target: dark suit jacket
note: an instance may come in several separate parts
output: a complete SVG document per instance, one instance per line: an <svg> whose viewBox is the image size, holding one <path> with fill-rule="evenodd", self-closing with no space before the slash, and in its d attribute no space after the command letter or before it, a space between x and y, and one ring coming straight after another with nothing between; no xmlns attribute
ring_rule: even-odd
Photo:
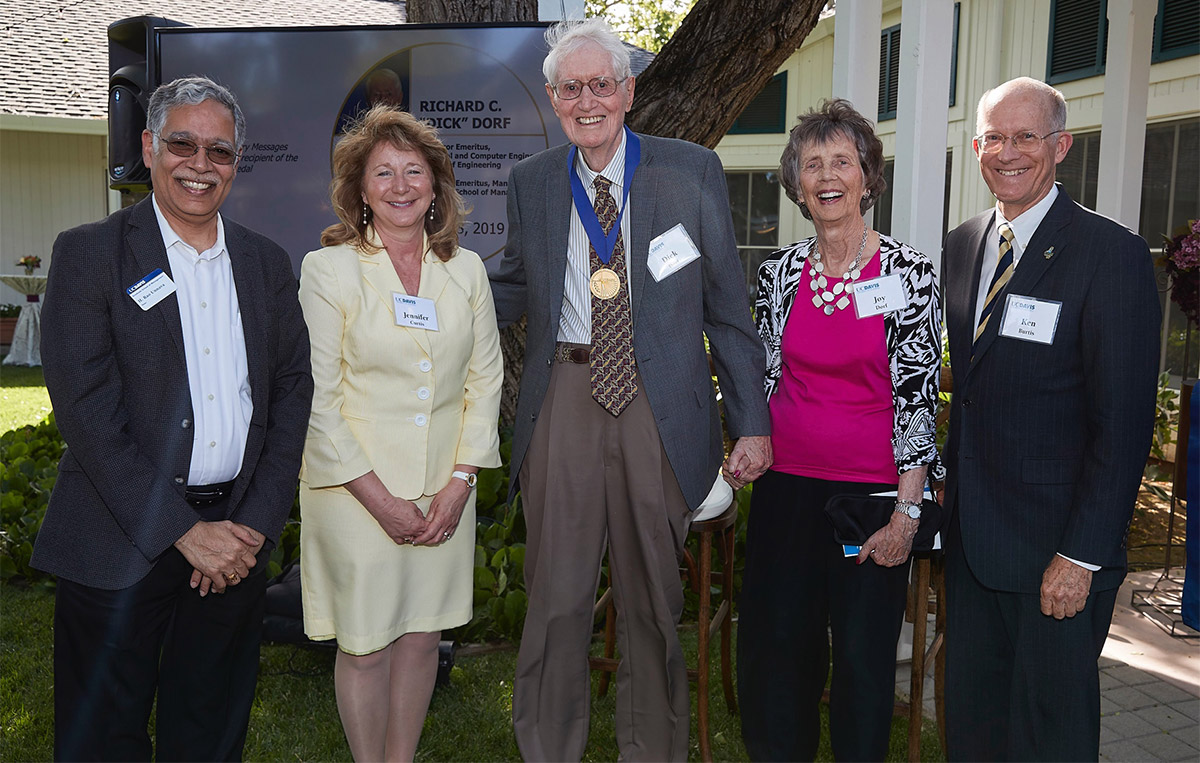
<svg viewBox="0 0 1200 763"><path fill-rule="evenodd" d="M627 246L636 362L667 455L689 507L696 508L708 494L723 458L722 429L703 341L707 334L723 399L729 436L769 435L770 422L763 389L766 356L752 322L742 266L737 253L723 169L715 153L688 142L640 135L642 155L629 192L631 245ZM511 172L507 197L509 229L504 259L491 281L499 323L505 326L527 313L529 327L511 460L513 490L547 389L563 300L572 199L568 173L568 145L561 145L519 162ZM682 222L703 256L658 283L648 274L647 262L650 240Z"/></svg>
<svg viewBox="0 0 1200 763"><path fill-rule="evenodd" d="M144 312L125 291L155 269L172 273L151 201L147 199L106 219L61 233L54 246L42 323L42 354L45 378L58 426L67 445L32 559L33 566L84 585L113 590L128 587L146 575L160 556L200 518L184 498L192 447L192 412L177 296L172 294ZM286 252L268 239L225 218L224 224L243 326L253 410L241 469L233 488L227 517L262 532L271 544L276 543L293 502L312 394L307 332L297 297L297 284Z"/></svg>
<svg viewBox="0 0 1200 763"><path fill-rule="evenodd" d="M1027 247L1002 299L1011 294L1055 301L1062 305L1052 346L998 336L1004 302L998 304L972 361L975 308L985 239L998 234L992 209L971 219L948 234L943 265L950 355L955 385L946 454L948 471L947 505L958 508L964 556L979 581L997 590L1037 594L1044 570L1056 553L1104 567L1093 576L1093 591L1119 586L1126 563L1125 540L1149 446L1154 418L1159 345L1160 308L1147 243L1126 228L1074 203L1060 187L1060 193Z"/></svg>

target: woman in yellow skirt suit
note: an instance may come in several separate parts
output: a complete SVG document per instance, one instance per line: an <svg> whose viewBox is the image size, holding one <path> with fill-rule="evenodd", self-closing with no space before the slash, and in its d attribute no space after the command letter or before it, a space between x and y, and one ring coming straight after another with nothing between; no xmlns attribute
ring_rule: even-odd
<svg viewBox="0 0 1200 763"><path fill-rule="evenodd" d="M323 249L309 253L302 264L300 296L311 339L315 392L301 478L303 608L306 635L314 639L338 639L335 684L339 712L353 756L357 761L412 760L434 686L440 630L467 623L472 613L475 483L478 468L499 466L497 419L503 370L491 293L483 263L475 253L458 247L457 232L464 216L448 153L432 128L403 112L382 105L367 112L335 147L332 202L340 222L322 232Z"/></svg>

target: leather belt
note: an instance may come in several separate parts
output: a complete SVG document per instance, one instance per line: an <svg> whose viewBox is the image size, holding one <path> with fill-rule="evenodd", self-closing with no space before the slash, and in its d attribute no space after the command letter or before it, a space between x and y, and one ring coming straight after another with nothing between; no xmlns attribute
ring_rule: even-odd
<svg viewBox="0 0 1200 763"><path fill-rule="evenodd" d="M188 486L185 491L185 498L191 506L202 507L212 505L228 497L231 493L234 481L198 486Z"/></svg>
<svg viewBox="0 0 1200 763"><path fill-rule="evenodd" d="M590 359L590 347L582 345L563 343L557 343L555 350L555 360L562 362L566 362L580 364L588 364Z"/></svg>

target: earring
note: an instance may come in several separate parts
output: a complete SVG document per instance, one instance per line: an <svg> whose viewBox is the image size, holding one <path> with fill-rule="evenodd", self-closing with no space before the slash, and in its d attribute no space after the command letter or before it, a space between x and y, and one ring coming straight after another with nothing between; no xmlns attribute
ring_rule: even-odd
<svg viewBox="0 0 1200 763"><path fill-rule="evenodd" d="M369 208L364 202L363 207L361 223L364 227L368 224L369 220Z"/></svg>
<svg viewBox="0 0 1200 763"><path fill-rule="evenodd" d="M435 195L431 201L428 213L428 219L431 223L434 221L436 196Z"/></svg>

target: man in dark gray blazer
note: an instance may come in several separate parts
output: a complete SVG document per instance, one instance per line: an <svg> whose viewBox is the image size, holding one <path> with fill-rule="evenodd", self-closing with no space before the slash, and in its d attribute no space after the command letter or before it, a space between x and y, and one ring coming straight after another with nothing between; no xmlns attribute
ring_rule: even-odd
<svg viewBox="0 0 1200 763"><path fill-rule="evenodd" d="M724 467L728 481L740 487L770 465L769 420L763 389L765 353L752 325L720 162L712 152L689 143L633 134L622 123L635 91L626 50L602 19L593 19L548 31L547 93L572 145L549 149L514 166L508 186L509 235L503 262L491 283L501 324L528 316L528 335L512 454L513 486L520 488L529 533L525 566L529 605L517 668L512 714L518 743L525 760L579 760L585 749L589 718L588 650L600 563L607 544L622 660L617 676L616 732L622 760L684 760L687 755L689 712L686 670L675 630L684 603L678 565L690 514L708 495L723 461L721 425L703 339L708 337L724 402L727 427L736 444Z"/></svg>
<svg viewBox="0 0 1200 763"><path fill-rule="evenodd" d="M1097 760L1099 747L1098 663L1126 563L1125 540L1149 446L1155 407L1160 311L1147 244L1129 230L1074 203L1055 182L1056 167L1071 147L1063 95L1040 81L1020 77L986 93L978 105L975 147L983 178L998 201L996 207L964 223L948 235L943 266L954 393L946 455L949 472L946 499L953 512L947 540L947 752L951 760Z"/></svg>
<svg viewBox="0 0 1200 763"><path fill-rule="evenodd" d="M241 111L230 91L204 78L185 78L158 87L151 99L142 149L155 188L152 197L101 221L63 232L54 246L43 318L42 358L56 419L67 446L33 555L32 565L58 576L55 618L55 758L62 760L150 760L153 754L147 727L157 688L156 757L160 760L239 760L255 690L265 587L265 563L292 506L311 400L308 339L289 258L281 247L217 213L232 184L246 131Z"/></svg>

